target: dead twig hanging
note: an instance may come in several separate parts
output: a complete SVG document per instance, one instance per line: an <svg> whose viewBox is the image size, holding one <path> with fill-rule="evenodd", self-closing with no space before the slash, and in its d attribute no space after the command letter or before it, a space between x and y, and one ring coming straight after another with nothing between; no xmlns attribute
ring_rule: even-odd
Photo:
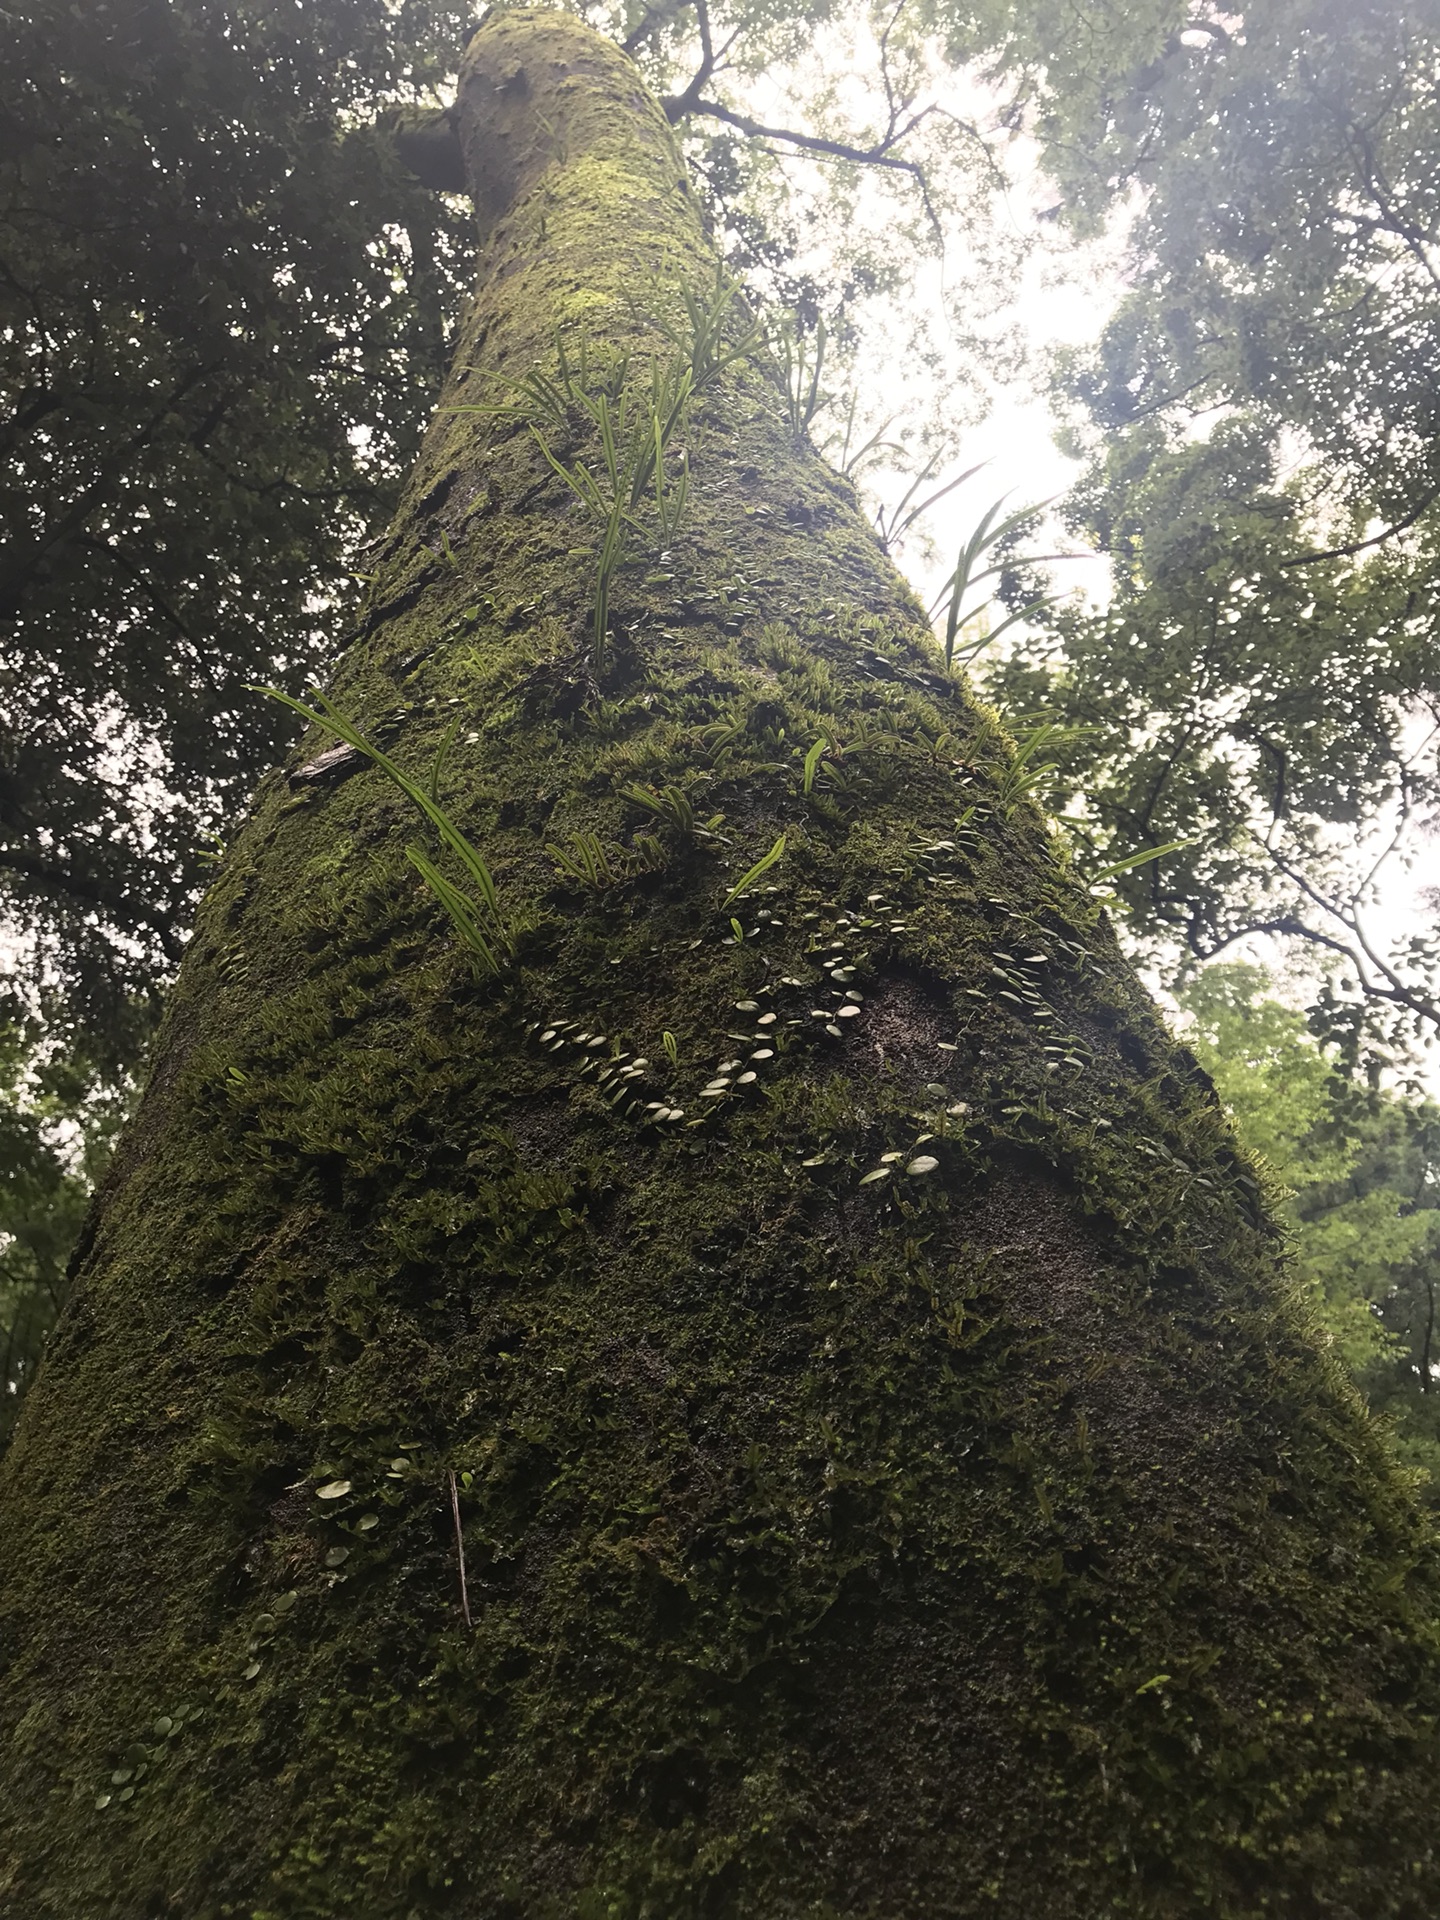
<svg viewBox="0 0 1440 1920"><path fill-rule="evenodd" d="M473 1626L468 1599L468 1585L458 1493L458 1488L455 1470L451 1468L448 1473L451 1506L456 1542L462 1613L465 1625L469 1628Z"/></svg>

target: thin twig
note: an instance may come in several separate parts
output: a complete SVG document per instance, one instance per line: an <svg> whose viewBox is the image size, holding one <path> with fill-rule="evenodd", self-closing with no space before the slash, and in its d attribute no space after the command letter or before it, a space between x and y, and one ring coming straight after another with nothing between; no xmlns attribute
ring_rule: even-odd
<svg viewBox="0 0 1440 1920"><path fill-rule="evenodd" d="M462 1612L465 1625L469 1628L473 1626L468 1599L468 1587L456 1474L452 1467L448 1472L450 1497L457 1549Z"/></svg>
<svg viewBox="0 0 1440 1920"><path fill-rule="evenodd" d="M938 108L927 106L885 139L870 148L861 148L844 142L764 125L715 101L702 98L689 99L688 90L685 96L669 96L660 102L671 124L692 114L717 119L754 139L783 141L791 147L816 156L878 167L907 175L916 183L927 219L943 257L944 230L931 198L928 178L921 164L890 151Z"/></svg>
<svg viewBox="0 0 1440 1920"><path fill-rule="evenodd" d="M902 110L897 108L889 67L889 36L905 6L907 0L898 0L896 5L880 37L879 45L881 74L887 105L887 130L885 139L887 143L893 138ZM906 101L906 109L912 102Z"/></svg>
<svg viewBox="0 0 1440 1920"><path fill-rule="evenodd" d="M1412 512L1379 534L1351 543L1286 559L1279 563L1282 570L1314 564L1337 558L1348 558L1380 545L1406 531L1415 525L1440 495L1440 487L1428 492Z"/></svg>
<svg viewBox="0 0 1440 1920"><path fill-rule="evenodd" d="M1352 900L1350 911L1321 892L1280 853L1252 830L1250 837L1282 874L1350 937L1343 941L1290 913L1240 926L1214 942L1202 942L1192 934L1187 942L1198 959L1210 960L1238 940L1253 934L1272 933L1304 940L1339 955L1353 968L1363 995L1368 999L1390 1002L1440 1029L1440 1003L1409 985L1376 951L1359 918L1358 904Z"/></svg>
<svg viewBox="0 0 1440 1920"><path fill-rule="evenodd" d="M918 163L894 154L888 150L918 123L919 115L892 137L870 148L862 148L843 142L791 130L764 125L717 102L700 98L690 99L684 95L670 97L662 102L668 118L673 121L691 114L719 119L751 137L783 141L799 149L819 155L906 172L919 179L924 179Z"/></svg>
<svg viewBox="0 0 1440 1920"><path fill-rule="evenodd" d="M689 0L660 0L659 4L649 6L637 25L621 44L624 52L634 55L647 39L670 25L689 8Z"/></svg>

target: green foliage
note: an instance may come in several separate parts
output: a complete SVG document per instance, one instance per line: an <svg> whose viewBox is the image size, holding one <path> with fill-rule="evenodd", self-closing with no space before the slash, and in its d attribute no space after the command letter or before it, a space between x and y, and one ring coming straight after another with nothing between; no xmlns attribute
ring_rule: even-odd
<svg viewBox="0 0 1440 1920"><path fill-rule="evenodd" d="M470 14L441 0L325 0L298 8L32 0L7 14L0 77L0 514L6 558L0 566L0 913L22 972L84 1035L85 1047L117 1070L134 1061L146 1023L133 1020L177 962L210 831L228 826L288 735L284 715L242 697L247 682L319 666L352 615L354 547L389 514L444 371L444 320L469 272L465 217L411 180L396 160L382 118L396 99L423 97L451 68Z"/></svg>
<svg viewBox="0 0 1440 1920"><path fill-rule="evenodd" d="M670 439L683 422L694 391L689 365L652 365L650 390L638 400L624 387L625 367L616 370L614 398L605 383L595 387L567 381L567 397L587 416L600 443L601 463L598 471L582 461L561 461L538 426L530 425L548 465L565 483L596 523L598 537L592 622L592 664L597 675L604 671L608 643L610 593L615 574L625 554L628 533L639 528L638 510L653 484L662 543L673 535L688 492L688 465L684 465L668 502L663 462Z"/></svg>
<svg viewBox="0 0 1440 1920"><path fill-rule="evenodd" d="M1427 1473L1432 1503L1440 1506L1440 1259L1440 1107L1381 1090L1367 1095L1356 1089L1307 1029L1303 1015L1269 997L1267 976L1255 967L1230 964L1203 969L1180 997L1194 1024L1189 1043L1214 1079L1247 1147L1264 1157L1285 1194L1280 1205L1294 1238L1298 1270L1342 1359L1372 1406L1392 1419L1403 1455Z"/></svg>
<svg viewBox="0 0 1440 1920"><path fill-rule="evenodd" d="M807 796L813 791L815 778L821 760L833 747L828 735L822 734L805 753L802 770L802 793Z"/></svg>
<svg viewBox="0 0 1440 1920"><path fill-rule="evenodd" d="M971 589L983 581L1004 575L1014 565L1008 549L1013 539L1048 503L1020 509L1000 519L1003 497L990 506L960 548L954 570L943 585L931 611L932 620L945 607L944 653L947 667L953 667L957 657L957 642L964 627L987 607L994 596L993 590L966 606ZM1036 615L1059 597L1054 595L1040 595L1013 609L997 626L988 629L958 656L962 660L995 640L1012 625ZM918 515L949 490L948 486L913 511ZM983 568L978 562L991 552L1000 552L1001 559ZM980 469L973 467L949 485L956 486Z"/></svg>
<svg viewBox="0 0 1440 1920"><path fill-rule="evenodd" d="M723 814L713 813L702 822L698 820L688 793L680 787L671 783L658 793L637 784L632 784L620 789L620 795L653 816L682 837L713 836L723 820Z"/></svg>
<svg viewBox="0 0 1440 1920"><path fill-rule="evenodd" d="M611 861L610 851L595 833L579 832L571 836L567 844L548 843L546 850L562 874L594 892L616 885L622 876Z"/></svg>
<svg viewBox="0 0 1440 1920"><path fill-rule="evenodd" d="M102 1081L82 1055L61 1053L35 1022L12 1005L0 1026L0 1452L8 1442L22 1400L40 1360L46 1337L68 1294L68 1259L82 1224L92 1184L103 1169L127 1101Z"/></svg>
<svg viewBox="0 0 1440 1920"><path fill-rule="evenodd" d="M752 886L778 863L786 851L787 837L782 831L768 851L747 870L729 891L721 905L720 912L725 914Z"/></svg>
<svg viewBox="0 0 1440 1920"><path fill-rule="evenodd" d="M1156 847L1145 849L1114 862L1087 876L1092 889L1125 873L1133 871L1155 860L1181 850L1184 842L1168 842Z"/></svg>
<svg viewBox="0 0 1440 1920"><path fill-rule="evenodd" d="M636 317L642 325L657 327L689 368L692 395L702 394L733 368L755 356L765 337L764 323L747 313L742 283L721 263L717 263L709 285L682 284L679 289L679 314L668 315L663 305Z"/></svg>
<svg viewBox="0 0 1440 1920"><path fill-rule="evenodd" d="M889 455L901 455L904 450L902 446L884 438L895 423L895 415L883 420L862 439L856 437L856 418L861 398L857 391L852 393L845 415L844 427L826 439L821 450L844 477L853 481L858 479L868 464L879 461Z"/></svg>
<svg viewBox="0 0 1440 1920"><path fill-rule="evenodd" d="M266 694L373 762L394 786L415 804L460 868L473 893L469 896L444 876L427 854L415 846L406 847L407 857L450 918L481 975L497 973L511 943L491 872L482 854L437 797L438 781L458 723L452 722L437 752L427 789L413 780L319 690L313 690L314 708L274 688L264 688Z"/></svg>
<svg viewBox="0 0 1440 1920"><path fill-rule="evenodd" d="M1068 766L1072 809L1095 850L1118 856L1162 837L1189 840L1188 853L1125 884L1132 926L1156 945L1207 959L1256 927L1305 944L1331 968L1336 1017L1359 1005L1390 1043L1414 1046L1440 1034L1440 941L1431 922L1387 944L1373 914L1372 869L1394 842L1380 879L1397 891L1440 794L1435 716L1440 695L1440 451L1433 372L1440 352L1440 213L1433 160L1440 118L1432 77L1440 50L1437 7L1349 7L1336 0L1269 0L1242 20L1210 14L1179 30L1158 10L1086 11L1085 66L1061 52L1029 110L1063 194L1057 212L1085 227L1122 195L1137 209L1125 266L1129 291L1096 350L1070 356L1056 389L1089 470L1067 513L1112 559L1113 598L1105 614L1057 617L1050 640L989 677L996 698L1049 709L1088 728Z"/></svg>
<svg viewBox="0 0 1440 1920"><path fill-rule="evenodd" d="M772 347L791 432L798 437L808 431L817 414L829 401L820 386L827 343L827 332L823 316L817 316L813 335L809 339L797 326L793 316L785 315L771 333Z"/></svg>
<svg viewBox="0 0 1440 1920"><path fill-rule="evenodd" d="M943 445L934 451L911 478L905 491L893 507L887 510L882 507L876 516L876 526L882 547L888 552L897 547L928 511L981 469L974 465L926 495L922 489L945 460L948 449ZM947 648L947 663L953 649ZM856 458L863 458L863 450Z"/></svg>

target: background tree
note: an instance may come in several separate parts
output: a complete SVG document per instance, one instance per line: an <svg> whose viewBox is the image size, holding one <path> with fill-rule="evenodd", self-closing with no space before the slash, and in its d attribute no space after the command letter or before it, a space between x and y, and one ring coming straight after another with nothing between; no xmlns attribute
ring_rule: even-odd
<svg viewBox="0 0 1440 1920"><path fill-rule="evenodd" d="M1186 1039L1212 1075L1246 1145L1267 1162L1282 1190L1279 1210L1295 1237L1298 1273L1342 1359L1371 1406L1392 1421L1404 1458L1425 1472L1431 1504L1440 1503L1440 1395L1436 1392L1437 1291L1440 1287L1440 1113L1432 1101L1408 1099L1389 1089L1358 1088L1336 1059L1317 1045L1301 1013L1271 997L1267 976L1252 966L1219 964L1204 970L1179 997L1192 1022Z"/></svg>
<svg viewBox="0 0 1440 1920"><path fill-rule="evenodd" d="M1184 851L1134 871L1120 883L1136 931L1162 956L1213 957L1256 931L1310 946L1333 981L1316 1014L1358 1044L1355 1008L1393 1048L1430 1044L1440 1022L1440 952L1433 913L1393 933L1374 914L1377 885L1393 899L1409 870L1423 876L1435 818L1440 681L1436 581L1440 454L1433 373L1440 327L1440 211L1435 173L1437 9L1273 0L1239 15L1168 17L1161 41L1095 73L1093 86L1037 95L1034 120L1064 195L1059 213L1082 228L1126 196L1136 212L1128 243L1128 292L1097 349L1063 364L1059 389L1091 468L1068 513L1113 559L1112 603L1103 615L1059 614L1048 644L1025 648L987 677L998 697L1022 711L1042 707L1075 725L1056 793L1099 860L1182 839Z"/></svg>
<svg viewBox="0 0 1440 1920"><path fill-rule="evenodd" d="M1292 1319L1271 1229L1203 1076L1166 1034L1025 797L1024 768L952 678L844 484L796 439L782 394L710 253L665 120L615 48L562 14L502 13L474 41L457 116L484 249L448 392L376 565L367 629L337 667L330 728L265 786L210 891L168 1008L153 1075L90 1228L80 1282L4 1463L0 1611L7 1901L19 1911L505 1912L954 1913L1314 1912L1325 1902L1400 1920L1434 1905L1435 1543L1351 1394Z"/></svg>
<svg viewBox="0 0 1440 1920"><path fill-rule="evenodd" d="M206 859L287 730L246 688L279 668L303 673L328 656L354 607L354 548L390 510L442 375L458 220L398 165L388 142L365 129L387 100L421 95L452 68L465 11L421 4L253 8L109 0L82 9L36 0L8 19L0 105L0 377L7 403L0 440L5 559L0 567L0 909L23 976L102 1067L133 1062L177 958Z"/></svg>
<svg viewBox="0 0 1440 1920"><path fill-rule="evenodd" d="M0 1030L0 1227L0 1449L8 1443L23 1395L38 1365L45 1341L67 1294L66 1268L79 1233L91 1187L104 1165L124 1106L85 1059L55 1055L53 1028L47 1036L21 1005L14 1005Z"/></svg>

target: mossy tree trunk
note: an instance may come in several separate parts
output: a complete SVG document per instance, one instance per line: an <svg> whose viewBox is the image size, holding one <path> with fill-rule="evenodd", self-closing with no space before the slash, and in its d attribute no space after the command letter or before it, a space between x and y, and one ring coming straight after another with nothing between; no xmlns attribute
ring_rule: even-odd
<svg viewBox="0 0 1440 1920"><path fill-rule="evenodd" d="M404 854L424 823L381 771L312 737L291 774L266 783L202 910L145 1101L96 1214L73 1299L3 1470L4 1915L124 1917L727 1916L1426 1916L1440 1909L1434 1849L1435 1586L1431 1550L1385 1449L1288 1300L1281 1251L1205 1079L1163 1029L1024 797L995 727L941 671L917 609L840 480L793 438L774 382L746 361L709 387L689 421L690 513L663 558L632 537L604 668L590 679L593 527L521 419L441 410L333 694L419 780L460 714L438 790L493 866L515 953L481 978ZM500 14L470 50L457 113L484 249L447 404L492 404L538 366L660 340L651 323L715 270L667 125L622 54L564 14ZM727 912L730 886L784 832L785 856Z"/></svg>

